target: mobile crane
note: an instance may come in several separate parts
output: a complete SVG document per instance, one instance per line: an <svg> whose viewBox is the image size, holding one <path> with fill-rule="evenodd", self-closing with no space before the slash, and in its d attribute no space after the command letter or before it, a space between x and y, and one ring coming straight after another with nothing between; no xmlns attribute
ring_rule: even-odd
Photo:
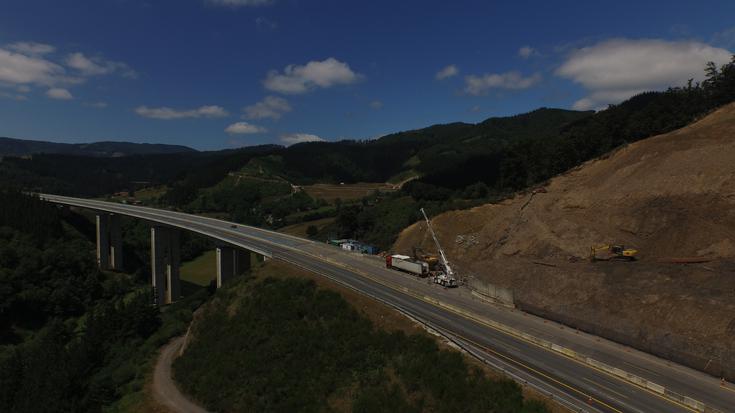
<svg viewBox="0 0 735 413"><path fill-rule="evenodd" d="M427 225L440 255L441 265L444 270L437 271L433 278L434 282L445 287L457 287L458 285L457 280L444 251L440 245L437 237L423 208L419 209L426 221Z"/></svg>

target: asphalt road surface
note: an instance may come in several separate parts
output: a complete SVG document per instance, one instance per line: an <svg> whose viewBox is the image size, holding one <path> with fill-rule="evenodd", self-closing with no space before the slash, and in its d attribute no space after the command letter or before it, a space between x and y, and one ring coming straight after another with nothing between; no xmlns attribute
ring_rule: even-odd
<svg viewBox="0 0 735 413"><path fill-rule="evenodd" d="M505 372L518 381L554 398L574 411L605 412L693 412L697 410L666 398L652 390L644 388L599 369L538 345L520 336L508 334L487 322L491 320L565 347L663 386L672 391L705 403L714 411L735 412L735 387L731 384L722 387L717 378L617 344L604 339L575 331L558 324L515 310L480 302L464 288L446 289L406 274L389 270L377 259L343 251L337 248L284 234L199 216L145 207L41 194L44 199L55 203L136 217L153 223L196 232L315 272L394 307L448 337L479 358ZM436 300L452 307L436 306Z"/></svg>

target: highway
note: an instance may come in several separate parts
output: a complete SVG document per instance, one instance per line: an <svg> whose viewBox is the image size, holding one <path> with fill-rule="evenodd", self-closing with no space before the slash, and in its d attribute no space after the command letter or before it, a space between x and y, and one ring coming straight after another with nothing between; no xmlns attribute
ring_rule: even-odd
<svg viewBox="0 0 735 413"><path fill-rule="evenodd" d="M145 207L42 194L42 198L51 202L130 216L156 223L198 233L290 263L322 275L395 308L447 337L477 357L503 371L517 381L553 398L574 411L605 412L691 412L698 411L682 402L675 401L661 395L662 385L668 391L705 403L710 411L735 412L735 388L731 383L723 387L716 378L597 337L575 331L560 325L516 310L488 304L477 299L464 288L446 289L406 274L389 270L377 259L347 252L331 246L271 231L232 223L194 215ZM526 337L498 328L499 324L510 326L531 336L547 340L656 384L645 388L588 363L584 363L559 351L553 351Z"/></svg>

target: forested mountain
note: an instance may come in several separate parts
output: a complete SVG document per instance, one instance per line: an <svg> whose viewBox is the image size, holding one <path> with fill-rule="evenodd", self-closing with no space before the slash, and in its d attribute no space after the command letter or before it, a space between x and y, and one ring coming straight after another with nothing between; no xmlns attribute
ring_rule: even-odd
<svg viewBox="0 0 735 413"><path fill-rule="evenodd" d="M193 149L185 146L177 145L119 142L102 142L71 144L0 137L0 156L25 156L35 154L62 154L86 156L111 157L116 157L140 154L163 154L197 152Z"/></svg>
<svg viewBox="0 0 735 413"><path fill-rule="evenodd" d="M267 153L272 146L250 147L235 151L207 152L194 152L173 154L135 155L123 157L107 158L58 154L45 154L35 155L29 158L13 157L6 157L0 161L0 184L6 187L13 187L62 194L85 196L98 196L124 190L132 190L142 186L172 184L189 178L200 186L208 186L225 176L230 169L256 155ZM214 180L206 178L213 174L217 176Z"/></svg>
<svg viewBox="0 0 735 413"><path fill-rule="evenodd" d="M407 172L424 174L440 165L455 164L471 154L479 152L491 152L509 143L526 139L539 139L556 134L565 126L575 121L589 116L593 113L542 108L532 112L511 117L491 118L478 124L455 123L443 125L436 125L421 129L392 134L373 141L344 141L333 143L322 142L294 145L283 152L284 173L295 181L303 183L318 181L345 182L383 182Z"/></svg>
<svg viewBox="0 0 735 413"><path fill-rule="evenodd" d="M125 143L106 143L70 145L30 141L0 140L0 154L6 141L19 142L29 147L19 152L43 152L43 145L63 145L65 150L58 149L26 158L6 156L0 164L0 181L26 188L36 188L44 191L89 196L135 188L135 182L172 185L172 190L168 197L173 204L178 205L193 200L196 191L216 184L232 172L244 167L253 157L273 155L268 163L272 171L297 184L320 182L381 182L400 177L424 174L434 169L438 163L445 165L461 162L471 154L491 152L501 146L514 141L544 137L556 133L571 122L591 116L591 112L582 112L543 108L526 114L503 118L491 118L479 124L452 123L392 134L373 141L318 142L299 144L286 148L275 144L212 152L181 151L176 153L136 154L119 158L88 157L89 152L80 153L82 147L102 153L125 149ZM133 148L142 149L138 144L126 144Z"/></svg>

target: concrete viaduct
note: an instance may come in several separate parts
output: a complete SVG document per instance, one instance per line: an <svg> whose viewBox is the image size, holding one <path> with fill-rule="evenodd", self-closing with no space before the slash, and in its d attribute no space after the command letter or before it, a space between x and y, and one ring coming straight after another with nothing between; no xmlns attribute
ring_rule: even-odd
<svg viewBox="0 0 735 413"><path fill-rule="evenodd" d="M154 304L163 305L172 303L181 297L180 280L180 228L151 222L150 234L151 284L153 290ZM121 215L102 211L96 211L96 256L98 267L103 270L114 270L121 271L123 267L123 246L120 219ZM217 239L216 256L216 284L218 288L235 276L245 274L250 268L252 259L263 261L271 256L263 251L253 251Z"/></svg>
<svg viewBox="0 0 735 413"><path fill-rule="evenodd" d="M217 286L249 267L251 256L281 260L313 272L394 308L447 337L474 355L517 381L553 398L575 412L732 412L735 405L735 386L710 375L598 337L583 333L515 309L491 305L481 301L465 288L446 290L422 280L387 269L380 259L347 252L325 244L266 230L200 216L153 208L52 195L40 194L41 199L61 205L79 207L96 211L98 261L101 268L121 269L123 265L119 216L124 215L151 222L151 269L156 303L163 305L179 298L179 234L182 230L194 232L217 240Z"/></svg>
<svg viewBox="0 0 735 413"><path fill-rule="evenodd" d="M179 274L179 268L181 264L181 254L179 240L180 228L152 223L151 228L151 286L153 290L154 303L158 305L170 304L177 300L181 297L181 286ZM112 214L107 212L95 211L96 215L97 257L97 264L100 269L121 271L123 267L122 234L120 224L120 214ZM270 256L259 251L251 251L238 246L217 240L216 255L217 270L216 272L217 288L221 287L226 282L237 275L242 275L250 269L252 254L258 260L265 260Z"/></svg>

